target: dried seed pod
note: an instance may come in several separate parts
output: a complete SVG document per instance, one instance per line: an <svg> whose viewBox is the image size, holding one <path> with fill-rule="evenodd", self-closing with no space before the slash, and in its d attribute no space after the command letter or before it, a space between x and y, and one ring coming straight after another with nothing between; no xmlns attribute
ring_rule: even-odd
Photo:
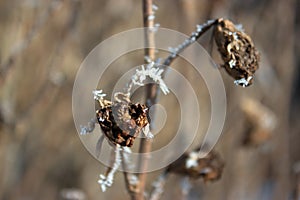
<svg viewBox="0 0 300 200"><path fill-rule="evenodd" d="M209 181L213 181L217 180L221 177L224 166L224 162L221 158L219 154L213 151L212 151L202 158L199 157L199 152L197 151L193 151L189 153L186 153L168 167L167 171L170 172L183 175L192 178L196 179L199 178L203 178L205 182Z"/></svg>
<svg viewBox="0 0 300 200"><path fill-rule="evenodd" d="M100 126L108 140L114 144L119 144L122 146L126 146L131 147L135 139L139 134L145 126L149 125L148 114L148 108L144 105L138 104L134 104L129 101L129 102L121 100L112 103L108 101L103 100L99 100L100 105L100 109L96 110L96 116L100 125Z"/></svg>
<svg viewBox="0 0 300 200"><path fill-rule="evenodd" d="M265 143L272 137L272 133L276 127L277 125L277 118L273 111L271 110L260 102L254 99L252 99L248 97L249 98L243 98L241 101L240 107L244 114L246 119L245 130L244 141L243 141L245 145L253 145L255 146L260 145Z"/></svg>
<svg viewBox="0 0 300 200"><path fill-rule="evenodd" d="M244 87L251 85L253 81L253 76L258 67L259 58L259 54L254 45L250 37L245 33L240 28L236 26L229 20L219 19L218 23L215 28L214 33L214 37L220 54L224 62L223 66L229 75L235 79L235 83Z"/></svg>

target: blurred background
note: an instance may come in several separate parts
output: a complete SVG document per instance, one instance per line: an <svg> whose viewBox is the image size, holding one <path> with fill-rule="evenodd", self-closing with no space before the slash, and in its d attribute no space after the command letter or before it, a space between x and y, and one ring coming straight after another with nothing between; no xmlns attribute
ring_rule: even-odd
<svg viewBox="0 0 300 200"><path fill-rule="evenodd" d="M92 157L81 143L74 125L72 114L72 91L74 79L82 61L97 44L114 34L133 28L142 27L142 6L141 1L100 0L96 1L62 0L0 0L0 163L0 199L6 200L23 199L129 199L121 173L116 174L114 185L103 194L97 182L99 174L105 172L105 166ZM236 23L241 23L261 53L261 63L256 75L254 85L248 88L233 85L233 79L222 70L227 97L227 113L223 133L215 148L225 161L225 167L221 179L212 183L205 183L201 180L192 180L192 188L187 199L270 199L275 200L300 199L300 54L300 39L300 0L248 0L244 1L232 0L157 0L155 4L159 7L155 19L160 26L188 34L195 30L195 25L203 23L207 20L221 17L230 19ZM143 52L138 52L113 63L106 79L100 80L99 86L109 93L114 83L123 72L119 70L124 66L135 66L143 62ZM168 181L162 199L181 199L180 177L172 174ZM210 103L205 84L193 83L198 97L203 99L203 120L209 120L209 109L205 105ZM165 123L163 139L154 142L154 148L158 148L171 138L175 128ZM180 60L173 63L191 82L196 81L193 71L183 70L184 61ZM147 190L151 189L151 183L162 171L149 173ZM199 41L207 48L211 47L209 34ZM170 111L177 105L176 101L162 100ZM215 49L211 55L218 60Z"/></svg>

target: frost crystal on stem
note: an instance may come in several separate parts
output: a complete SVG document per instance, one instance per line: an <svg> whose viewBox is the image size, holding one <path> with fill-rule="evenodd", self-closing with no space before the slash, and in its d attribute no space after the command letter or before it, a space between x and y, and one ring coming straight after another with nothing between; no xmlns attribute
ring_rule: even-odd
<svg viewBox="0 0 300 200"><path fill-rule="evenodd" d="M97 121L97 120L98 119L94 118L89 121L87 126L80 125L80 135L85 135L89 133L93 132L94 128L95 130L95 125ZM104 94L102 90L93 90L93 96L94 100L101 101L103 101L103 98L107 95L105 94Z"/></svg>
<svg viewBox="0 0 300 200"><path fill-rule="evenodd" d="M154 136L150 131L150 126L148 123L142 130L145 136L149 139L153 139L154 137Z"/></svg>
<svg viewBox="0 0 300 200"><path fill-rule="evenodd" d="M156 25L155 23L153 27L149 27L149 30L155 33L156 32L157 32L160 26L159 22L158 24L157 22ZM149 62L148 61L148 63L149 63Z"/></svg>
<svg viewBox="0 0 300 200"><path fill-rule="evenodd" d="M159 200L161 197L162 193L163 193L166 180L167 175L168 174L164 173L163 174L159 176L157 180L155 182L154 181L152 185L154 189L150 197L150 200Z"/></svg>
<svg viewBox="0 0 300 200"><path fill-rule="evenodd" d="M113 182L115 172L116 172L119 167L121 163L120 149L120 145L116 144L115 149L115 158L113 166L108 173L107 176L100 174L98 182L100 185L103 192L105 192L107 188L111 186Z"/></svg>
<svg viewBox="0 0 300 200"><path fill-rule="evenodd" d="M151 63L152 61L150 57L148 56L144 56L144 61L147 63Z"/></svg>
<svg viewBox="0 0 300 200"><path fill-rule="evenodd" d="M181 191L183 196L186 197L187 197L190 192L190 191L192 187L192 185L191 185L189 177L186 176L182 178L181 182L180 186L181 184Z"/></svg>
<svg viewBox="0 0 300 200"><path fill-rule="evenodd" d="M130 158L130 154L132 153L131 149L128 147L122 147L122 149L123 161L127 168L128 169L133 169L133 166ZM130 185L136 186L137 185L139 181L137 176L136 175L127 173L129 180L128 180Z"/></svg>
<svg viewBox="0 0 300 200"><path fill-rule="evenodd" d="M152 8L155 12L156 11L158 10L158 6L154 4L152 4Z"/></svg>
<svg viewBox="0 0 300 200"><path fill-rule="evenodd" d="M151 14L153 15L149 15L148 18L149 22L151 20L153 20L155 19L155 15Z"/></svg>
<svg viewBox="0 0 300 200"><path fill-rule="evenodd" d="M240 80L235 80L234 83L236 85L242 85L242 87L245 87L249 85L251 80L252 80L252 76L250 76L246 79L244 78L238 79Z"/></svg>
<svg viewBox="0 0 300 200"><path fill-rule="evenodd" d="M141 66L141 69L137 69L135 74L132 76L131 81L131 82L128 87L128 91L129 93L133 85L142 86L144 86L144 82L148 76L150 78L157 83L164 94L168 94L169 92L169 90L162 78L162 76L161 76L164 71L164 70L159 68L154 62L150 62L149 64Z"/></svg>
<svg viewBox="0 0 300 200"><path fill-rule="evenodd" d="M182 43L176 47L175 48L169 47L170 55L166 60L164 64L169 65L170 61L177 57L180 52L181 52L186 48L193 43L204 33L213 25L218 21L214 20L208 20L207 22L202 25L197 25L196 27L196 31L192 32L192 33L189 38L188 38Z"/></svg>
<svg viewBox="0 0 300 200"><path fill-rule="evenodd" d="M94 128L95 130L95 125L97 121L97 120L98 119L94 118L92 119L91 119L87 126L84 126L80 125L80 135L85 135L89 133L93 132Z"/></svg>
<svg viewBox="0 0 300 200"><path fill-rule="evenodd" d="M107 95L105 94L104 94L102 90L95 90L93 91L94 99L97 100L103 100L103 98Z"/></svg>
<svg viewBox="0 0 300 200"><path fill-rule="evenodd" d="M198 152L190 152L188 156L188 159L187 159L185 164L187 169L189 168L196 167L197 167L198 163L198 159L199 157Z"/></svg>

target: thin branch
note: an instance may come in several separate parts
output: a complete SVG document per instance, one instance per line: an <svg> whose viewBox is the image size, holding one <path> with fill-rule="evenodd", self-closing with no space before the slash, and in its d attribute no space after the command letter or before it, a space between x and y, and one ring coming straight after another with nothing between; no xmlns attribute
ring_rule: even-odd
<svg viewBox="0 0 300 200"><path fill-rule="evenodd" d="M188 39L187 39L181 44L174 48L170 48L171 53L170 54L165 60L163 64L166 66L168 66L172 63L174 59L178 57L178 54L185 50L186 48L195 42L207 31L213 26L217 24L221 19L216 19L214 20L210 20L205 23L206 24L201 25L197 25L197 27L196 31L192 33Z"/></svg>
<svg viewBox="0 0 300 200"><path fill-rule="evenodd" d="M170 54L164 61L163 64L165 66L170 66L171 63L177 58L178 58L179 53L183 52L185 49L195 42L206 32L212 27L217 24L218 24L221 19L222 21L222 17L218 19L212 20L208 20L207 22L202 25L197 25L197 27L196 31L192 33L188 39L187 39L181 44L174 48L170 48L171 53ZM155 95L155 97L151 103L152 103L152 105L156 103L159 92L159 90L156 90L154 97ZM166 71L166 69L161 75L162 78L164 78Z"/></svg>
<svg viewBox="0 0 300 200"><path fill-rule="evenodd" d="M166 180L166 179L168 175L168 171L166 171L168 170L164 171L152 185L153 187L153 189L150 195L150 199L148 200L157 200L161 199L161 197L163 193Z"/></svg>
<svg viewBox="0 0 300 200"><path fill-rule="evenodd" d="M103 192L105 192L108 187L111 187L112 183L113 185L114 175L115 173L118 169L121 164L122 160L121 159L121 149L120 145L117 144L114 148L114 151L112 157L113 159L111 165L112 163L112 167L109 167L106 172L105 175L100 174L98 182L100 185Z"/></svg>
<svg viewBox="0 0 300 200"><path fill-rule="evenodd" d="M181 190L182 198L180 199L184 200L188 200L188 196L192 187L191 183L190 182L189 177L185 176L186 177L182 177L181 184Z"/></svg>
<svg viewBox="0 0 300 200"><path fill-rule="evenodd" d="M134 200L137 193L138 193L138 189L137 187L138 183L138 179L135 175L128 173L129 167L130 169L130 164L128 156L131 152L131 150L130 149L126 147L122 147L121 157L122 161L123 172L126 188L132 200Z"/></svg>
<svg viewBox="0 0 300 200"><path fill-rule="evenodd" d="M155 17L153 9L153 1L151 0L143 0L143 19L144 23L145 31L145 46L150 48L145 48L145 57L147 57L151 59L151 60L155 60L155 47L154 49L155 44L154 35L155 34L153 31L149 31L154 28L154 19ZM145 188L147 175L145 172L146 171L148 166L149 158L148 158L144 156L139 161L138 166L138 170L139 168L141 172L139 175L139 189L138 193L136 193L135 199L141 200L144 199ZM156 98L157 89L157 85L155 84L148 84L146 90L146 104L148 108L155 104ZM142 138L141 141L139 151L140 154L145 154L150 152L152 147L152 141L146 138ZM151 125L150 123L150 127L151 129Z"/></svg>

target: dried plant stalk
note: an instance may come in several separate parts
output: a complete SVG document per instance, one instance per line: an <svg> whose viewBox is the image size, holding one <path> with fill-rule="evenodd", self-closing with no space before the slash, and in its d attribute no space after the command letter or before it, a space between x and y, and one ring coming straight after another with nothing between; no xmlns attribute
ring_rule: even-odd
<svg viewBox="0 0 300 200"><path fill-rule="evenodd" d="M154 32L149 30L154 28L154 21L155 17L153 7L153 1L151 0L143 0L143 19L145 30L145 46L147 46L150 48L145 48L145 57L147 57L151 59L151 60L155 60L155 39ZM142 171L139 175L139 190L137 194L136 192L135 199L141 200L144 199L144 195L145 191L147 174L143 171L146 171L148 167L149 158L143 157L138 161L138 168ZM158 90L157 85L153 84L148 84L146 90L146 104L149 108L153 105L155 104L157 95L156 95ZM151 152L152 145L152 141L146 138L142 138L140 144L139 153L147 153Z"/></svg>

